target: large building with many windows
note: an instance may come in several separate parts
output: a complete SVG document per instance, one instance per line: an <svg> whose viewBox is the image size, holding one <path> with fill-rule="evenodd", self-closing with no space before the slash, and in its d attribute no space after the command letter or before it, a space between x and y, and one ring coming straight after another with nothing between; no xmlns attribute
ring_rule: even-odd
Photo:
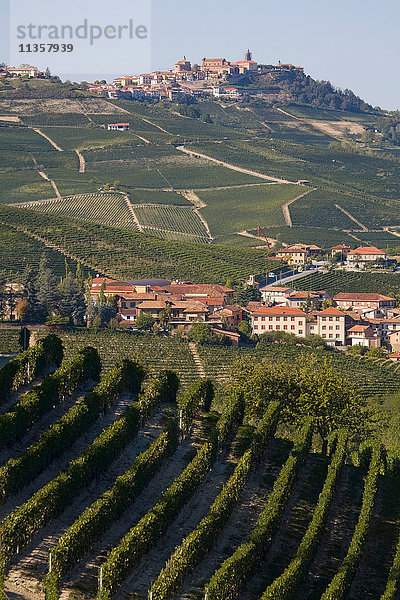
<svg viewBox="0 0 400 600"><path fill-rule="evenodd" d="M298 308L292 308L284 306L276 306L268 307L264 306L252 313L251 318L253 333L260 335L269 331L283 331L287 333L291 333L297 336L304 336L307 334L306 329L306 322L307 316L305 312Z"/></svg>

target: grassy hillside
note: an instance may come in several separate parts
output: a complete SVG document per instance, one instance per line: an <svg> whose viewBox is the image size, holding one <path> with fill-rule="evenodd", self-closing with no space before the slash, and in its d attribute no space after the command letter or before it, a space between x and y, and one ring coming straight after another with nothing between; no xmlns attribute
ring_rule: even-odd
<svg viewBox="0 0 400 600"><path fill-rule="evenodd" d="M155 204L150 208L139 208L144 233L167 240L202 242L206 239L205 226L190 209L195 205L208 225L213 242L245 249L256 243L236 233L245 230L253 233L260 224L267 235L283 243L312 242L324 247L342 242L387 247L399 245L390 228L400 227L398 158L396 152L364 145L363 132L374 124L375 115L343 110L320 109L291 103L286 106L271 106L261 100L223 105L210 99L196 103L193 117L186 116L181 105L162 103L151 105L134 101L84 97L79 89L80 97L64 97L60 87L61 97L0 99L0 115L21 121L0 126L0 201L5 204L24 203L55 198L57 192L68 200L39 206L41 210L53 210L72 218L118 227L132 227L125 205L110 205L110 211L103 210L97 194L100 188L108 183L127 195L132 205ZM256 173L293 182L303 178L311 183L299 188L289 184L269 184ZM128 133L106 131L107 122L129 121L131 129ZM178 145L216 159L201 158L181 152ZM282 206L287 202L292 227L286 227ZM50 138L62 151L56 150L34 127ZM257 174L241 172L236 169L249 169ZM82 152L81 163L75 150ZM57 87L40 86L55 91ZM187 211L174 207L188 207Z"/></svg>
<svg viewBox="0 0 400 600"><path fill-rule="evenodd" d="M306 277L300 278L293 282L293 288L304 290L325 290L332 294L336 294L340 292L371 292L380 293L386 295L400 294L400 275L396 273L361 272L347 272L336 270L329 273L314 273Z"/></svg>
<svg viewBox="0 0 400 600"><path fill-rule="evenodd" d="M250 274L278 269L276 261L270 261L260 250L214 245L168 241L123 229L118 229L77 220L72 220L63 216L37 212L31 210L13 208L3 205L0 208L0 223L13 235L34 238L35 244L39 241L35 259L39 261L41 252L49 246L53 248L59 253L80 261L90 269L112 277L129 278L157 277L161 276L172 279L187 279L202 283L225 283L228 277L239 281L246 281ZM11 247L4 256L0 268L11 270L15 269L15 260Z"/></svg>

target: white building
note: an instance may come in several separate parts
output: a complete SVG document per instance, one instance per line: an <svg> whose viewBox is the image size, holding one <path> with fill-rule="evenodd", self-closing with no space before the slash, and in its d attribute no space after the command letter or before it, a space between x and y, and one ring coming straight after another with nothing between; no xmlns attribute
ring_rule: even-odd
<svg viewBox="0 0 400 600"><path fill-rule="evenodd" d="M108 124L108 130L117 131L129 131L130 124L128 123L118 123L116 124Z"/></svg>

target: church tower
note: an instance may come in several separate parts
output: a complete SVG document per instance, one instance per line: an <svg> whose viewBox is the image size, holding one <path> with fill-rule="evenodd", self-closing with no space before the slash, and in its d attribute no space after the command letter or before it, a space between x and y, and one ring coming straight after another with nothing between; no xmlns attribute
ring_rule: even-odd
<svg viewBox="0 0 400 600"><path fill-rule="evenodd" d="M249 49L248 48L245 54L245 61L251 61L252 59L252 55Z"/></svg>

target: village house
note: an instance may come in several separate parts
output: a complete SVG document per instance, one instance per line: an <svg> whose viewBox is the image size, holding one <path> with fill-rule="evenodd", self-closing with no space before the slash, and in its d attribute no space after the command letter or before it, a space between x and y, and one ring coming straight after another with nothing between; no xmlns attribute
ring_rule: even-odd
<svg viewBox="0 0 400 600"><path fill-rule="evenodd" d="M159 294L162 285L166 285L170 283L169 280L153 278L141 280L132 280L128 281L124 280L116 280L105 277L101 277L92 278L92 283L90 291L90 295L93 300L96 301L101 291L103 292L106 297L114 296L118 295L122 296L127 293L145 293L157 290Z"/></svg>
<svg viewBox="0 0 400 600"><path fill-rule="evenodd" d="M152 316L157 322L162 323L164 319L168 321L168 326L172 329L188 329L195 321L206 321L208 313L207 307L200 302L184 300L180 301L173 301L169 299L158 299L156 300L144 301L137 305L136 309L138 318L142 314Z"/></svg>
<svg viewBox="0 0 400 600"><path fill-rule="evenodd" d="M243 74L249 71L257 71L257 63L252 60L251 52L248 49L245 54L244 60L235 62L231 62L223 58L202 58L201 70L208 75L218 77L229 75L236 75Z"/></svg>
<svg viewBox="0 0 400 600"><path fill-rule="evenodd" d="M117 123L115 124L108 124L108 130L117 131L129 131L130 125L129 123Z"/></svg>
<svg viewBox="0 0 400 600"><path fill-rule="evenodd" d="M381 340L377 333L374 332L370 325L366 324L365 325L359 324L349 329L348 336L349 344L353 346L358 345L370 348L379 348L381 345Z"/></svg>
<svg viewBox="0 0 400 600"><path fill-rule="evenodd" d="M350 314L333 307L330 307L322 311L318 312L316 317L317 323L317 329L316 333L326 340L328 344L339 346L345 346L347 342L347 331L354 325L354 321ZM310 331L310 333L314 333L314 331Z"/></svg>
<svg viewBox="0 0 400 600"><path fill-rule="evenodd" d="M172 282L171 284L158 287L157 286L153 287L153 291L162 291L171 294L179 294L183 297L196 299L200 301L204 298L224 298L229 303L233 298L234 290L220 285L212 284L205 284L183 283Z"/></svg>
<svg viewBox="0 0 400 600"><path fill-rule="evenodd" d="M191 66L191 62L187 60L185 56L184 56L182 60L178 61L175 65L174 70L175 73L179 73L186 72L184 73L191 72L192 68Z"/></svg>
<svg viewBox="0 0 400 600"><path fill-rule="evenodd" d="M115 296L117 303L117 315L121 320L136 321L137 312L136 307L140 304L145 301L154 301L158 300L159 296L158 294L149 292L145 293L146 292L128 292L121 295L117 294Z"/></svg>
<svg viewBox="0 0 400 600"><path fill-rule="evenodd" d="M275 253L277 256L284 259L288 264L296 266L304 266L312 257L321 253L321 248L315 245L295 244L295 245L284 248Z"/></svg>
<svg viewBox="0 0 400 600"><path fill-rule="evenodd" d="M381 340L381 345L391 345L391 338L392 334L398 331L400 332L400 318L367 318L365 319L371 327L373 331L377 333Z"/></svg>
<svg viewBox="0 0 400 600"><path fill-rule="evenodd" d="M348 246L343 244L339 244L331 248L331 256L333 257L338 254L340 254L341 260L342 262L345 261L347 256L351 250L351 247Z"/></svg>
<svg viewBox="0 0 400 600"><path fill-rule="evenodd" d="M393 352L400 352L400 329L398 332L397 330L390 333L389 334L389 345Z"/></svg>
<svg viewBox="0 0 400 600"><path fill-rule="evenodd" d="M271 285L267 285L259 288L262 298L264 302L284 302L287 295L295 291L295 289L290 287L284 286Z"/></svg>
<svg viewBox="0 0 400 600"><path fill-rule="evenodd" d="M339 308L351 309L360 312L364 311L367 309L378 309L383 310L395 307L396 303L395 299L381 294L373 293L355 293L343 292L334 296L333 300Z"/></svg>
<svg viewBox="0 0 400 600"><path fill-rule="evenodd" d="M264 306L252 313L251 318L251 322L253 333L260 335L269 331L283 331L287 333L291 333L297 336L304 337L306 334L306 324L307 314L303 311L297 308L293 308L282 306L276 306L268 307Z"/></svg>
<svg viewBox="0 0 400 600"><path fill-rule="evenodd" d="M283 303L287 305L287 306L301 308L307 305L312 303L312 301L320 302L327 301L331 301L332 299L328 292L324 291L294 291L284 295Z"/></svg>
<svg viewBox="0 0 400 600"><path fill-rule="evenodd" d="M277 65L275 66L275 70L284 71L293 71L304 72L304 67L298 66L296 66L290 63L281 63L281 61L278 61Z"/></svg>
<svg viewBox="0 0 400 600"><path fill-rule="evenodd" d="M350 265L358 265L362 266L369 263L373 262L379 259L385 261L387 260L387 256L385 252L375 247L360 247L353 250L349 251L347 255L347 263Z"/></svg>
<svg viewBox="0 0 400 600"><path fill-rule="evenodd" d="M123 77L115 78L113 82L115 86L127 87L131 85L135 82L137 82L138 77L130 76L121 76Z"/></svg>
<svg viewBox="0 0 400 600"><path fill-rule="evenodd" d="M215 322L220 322L225 324L229 327L236 327L243 320L244 316L244 312L243 308L237 305L226 305L225 307L216 310L209 316L208 320Z"/></svg>
<svg viewBox="0 0 400 600"><path fill-rule="evenodd" d="M36 67L30 66L26 66L24 67L8 67L7 66L6 71L8 74L22 77L26 76L32 78L36 78L40 75L42 75L42 71L41 73Z"/></svg>

